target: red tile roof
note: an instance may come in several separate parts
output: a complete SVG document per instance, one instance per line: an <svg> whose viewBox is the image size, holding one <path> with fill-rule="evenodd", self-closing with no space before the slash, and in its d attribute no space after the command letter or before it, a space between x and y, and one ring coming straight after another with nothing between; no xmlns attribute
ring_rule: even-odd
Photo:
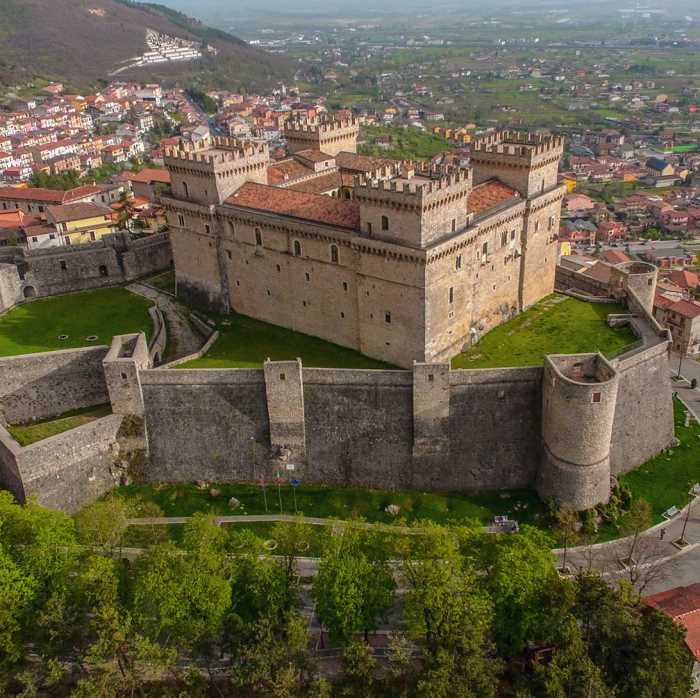
<svg viewBox="0 0 700 698"><path fill-rule="evenodd" d="M676 299L669 298L657 292L654 299L654 307L658 307L664 309L669 307L675 303Z"/></svg>
<svg viewBox="0 0 700 698"><path fill-rule="evenodd" d="M615 250L605 250L600 254L600 258L604 261L610 264L616 265L622 263L631 261L630 259L625 253Z"/></svg>
<svg viewBox="0 0 700 698"><path fill-rule="evenodd" d="M672 618L677 623L685 627L687 631L685 642L697 661L700 661L700 582L687 586L683 586L649 596L645 598L647 604Z"/></svg>
<svg viewBox="0 0 700 698"><path fill-rule="evenodd" d="M359 204L353 201L338 200L327 196L301 192L254 183L246 183L224 202L233 206L247 208L348 228L359 229L360 219Z"/></svg>
<svg viewBox="0 0 700 698"><path fill-rule="evenodd" d="M489 210L509 200L520 196L516 190L496 179L491 179L474 187L468 197L468 211L479 214Z"/></svg>
<svg viewBox="0 0 700 698"><path fill-rule="evenodd" d="M70 202L96 194L102 191L97 185L84 185L67 191L28 187L0 187L0 199L9 199L31 201L37 201L60 204Z"/></svg>
<svg viewBox="0 0 700 698"><path fill-rule="evenodd" d="M289 189L300 192L320 194L340 188L343 184L343 176L337 171L306 180L290 186Z"/></svg>
<svg viewBox="0 0 700 698"><path fill-rule="evenodd" d="M111 216L111 209L89 202L78 203L54 206L48 206L48 212L53 222L58 223L80 220L91 218L107 217Z"/></svg>
<svg viewBox="0 0 700 698"><path fill-rule="evenodd" d="M396 160L372 156L361 155L343 151L335 155L336 166L343 170L348 170L356 172L371 172L382 167L389 167L396 164Z"/></svg>
<svg viewBox="0 0 700 698"><path fill-rule="evenodd" d="M674 283L684 289L693 288L697 288L700 283L698 275L693 272L685 270L673 270L669 276Z"/></svg>
<svg viewBox="0 0 700 698"><path fill-rule="evenodd" d="M154 182L166 184L170 184L171 180L169 172L167 170L160 168L146 168L137 173L126 171L121 174L121 178L132 182L149 183Z"/></svg>
<svg viewBox="0 0 700 698"><path fill-rule="evenodd" d="M700 316L700 303L686 300L679 300L669 307L669 310L689 319L693 319Z"/></svg>
<svg viewBox="0 0 700 698"><path fill-rule="evenodd" d="M268 184L272 185L285 183L302 177L309 176L314 174L314 170L300 162L292 159L287 159L274 163L268 167Z"/></svg>

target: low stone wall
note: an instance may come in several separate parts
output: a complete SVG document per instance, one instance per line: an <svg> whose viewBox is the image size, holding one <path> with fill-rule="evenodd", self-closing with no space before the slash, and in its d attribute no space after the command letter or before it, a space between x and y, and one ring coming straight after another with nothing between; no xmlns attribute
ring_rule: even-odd
<svg viewBox="0 0 700 698"><path fill-rule="evenodd" d="M604 297L610 297L611 294L609 284L598 280L579 272L574 271L558 265L555 274L555 286L557 290L564 291L571 289L582 291L594 296Z"/></svg>
<svg viewBox="0 0 700 698"><path fill-rule="evenodd" d="M150 342L148 343L149 355L152 365L159 365L164 357L167 343L167 330L164 316L161 310L156 306L149 307L149 314L152 320L154 329Z"/></svg>
<svg viewBox="0 0 700 698"><path fill-rule="evenodd" d="M102 362L108 351L106 345L87 348L64 350L0 358L0 416L8 423L13 424L54 417L69 411L109 402Z"/></svg>
<svg viewBox="0 0 700 698"><path fill-rule="evenodd" d="M123 416L111 415L23 448L18 445L6 430L0 427L0 485L10 490L19 501L23 502L30 497L36 497L40 504L72 513L96 499L115 486L115 478L113 471L114 456L118 449L117 436Z"/></svg>

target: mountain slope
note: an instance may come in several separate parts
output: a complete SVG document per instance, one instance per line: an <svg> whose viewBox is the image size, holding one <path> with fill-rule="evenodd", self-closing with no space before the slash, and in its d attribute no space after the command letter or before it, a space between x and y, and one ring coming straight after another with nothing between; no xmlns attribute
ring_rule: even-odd
<svg viewBox="0 0 700 698"><path fill-rule="evenodd" d="M218 85L223 87L252 86L288 77L291 71L290 66L285 60L249 46L245 42L222 31L210 28L178 12L156 4L133 3L128 0L0 0L0 75L6 82L40 75L81 85L104 79L125 63L149 50L146 44L147 29L173 37L212 46L216 49L216 55L207 51L202 59L192 62L167 63L129 69L118 74L121 79L185 79L195 81L205 86Z"/></svg>

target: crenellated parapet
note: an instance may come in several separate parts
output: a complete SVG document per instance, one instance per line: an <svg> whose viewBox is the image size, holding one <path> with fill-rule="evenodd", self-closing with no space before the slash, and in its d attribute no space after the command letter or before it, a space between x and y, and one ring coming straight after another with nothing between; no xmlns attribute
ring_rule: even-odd
<svg viewBox="0 0 700 698"><path fill-rule="evenodd" d="M474 172L474 183L478 184L492 178L496 177L517 189L525 196L529 197L545 191L556 185L557 181L558 166L563 154L564 140L562 136L506 130L485 135L472 142L470 159Z"/></svg>
<svg viewBox="0 0 700 698"><path fill-rule="evenodd" d="M335 119L331 118L321 119L296 120L288 122L284 125L283 136L287 140L288 150L293 153L308 149L317 150L333 156L340 152L356 152L360 125L359 120L354 118L346 119Z"/></svg>

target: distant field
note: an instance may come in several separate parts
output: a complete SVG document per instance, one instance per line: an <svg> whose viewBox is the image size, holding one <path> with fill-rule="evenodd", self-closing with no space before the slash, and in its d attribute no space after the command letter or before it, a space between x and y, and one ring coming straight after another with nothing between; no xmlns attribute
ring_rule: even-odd
<svg viewBox="0 0 700 698"><path fill-rule="evenodd" d="M452 361L452 367L461 369L478 368L512 367L541 365L546 353L583 353L597 350L606 355L611 355L638 340L629 328L609 328L605 322L607 314L625 312L619 305L589 303L555 294L541 301L512 320L490 331L470 350L456 356Z"/></svg>
<svg viewBox="0 0 700 698"><path fill-rule="evenodd" d="M268 357L273 360L295 360L298 356L306 367L377 369L393 368L391 365L365 356L356 351L333 344L324 340L236 314L221 317L217 325L220 336L209 351L204 357L178 366L178 368L259 368Z"/></svg>
<svg viewBox="0 0 700 698"><path fill-rule="evenodd" d="M152 322L148 312L151 302L122 288L109 288L59 296L33 301L16 307L0 318L0 357L110 343L113 335L143 331L148 337L152 330ZM96 341L87 341L89 336L97 336ZM66 339L58 339L63 335L67 335Z"/></svg>

